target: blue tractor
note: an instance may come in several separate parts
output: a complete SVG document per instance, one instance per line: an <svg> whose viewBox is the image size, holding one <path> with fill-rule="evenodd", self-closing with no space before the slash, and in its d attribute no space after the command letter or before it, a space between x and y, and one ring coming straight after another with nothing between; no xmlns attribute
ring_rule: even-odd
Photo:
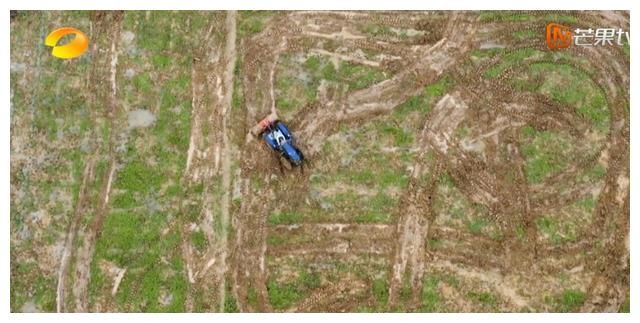
<svg viewBox="0 0 640 323"><path fill-rule="evenodd" d="M289 169L293 167L302 166L304 159L303 153L296 147L294 138L291 132L283 122L277 119L276 115L272 114L260 122L253 133L262 137L262 138L273 151L277 153L280 160L280 166L284 166ZM287 161L283 163L282 159Z"/></svg>

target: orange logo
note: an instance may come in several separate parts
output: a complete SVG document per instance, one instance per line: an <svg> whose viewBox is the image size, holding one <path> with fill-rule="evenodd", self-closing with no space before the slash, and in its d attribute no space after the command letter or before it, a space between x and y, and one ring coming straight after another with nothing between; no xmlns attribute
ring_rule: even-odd
<svg viewBox="0 0 640 323"><path fill-rule="evenodd" d="M547 45L550 49L567 48L571 45L572 41L573 33L569 27L561 25L554 23L549 23L546 28L546 39Z"/></svg>
<svg viewBox="0 0 640 323"><path fill-rule="evenodd" d="M88 48L88 38L84 33L77 29L70 27L64 27L55 30L48 35L45 40L45 45L48 46L53 47L52 54L54 56L63 59L69 59L81 56ZM58 41L67 34L74 34L75 38L68 43L64 45L57 46Z"/></svg>

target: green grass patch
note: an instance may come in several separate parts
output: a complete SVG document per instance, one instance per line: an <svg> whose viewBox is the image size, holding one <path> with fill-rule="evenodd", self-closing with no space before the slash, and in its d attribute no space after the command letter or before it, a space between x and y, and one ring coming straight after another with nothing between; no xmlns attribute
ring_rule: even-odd
<svg viewBox="0 0 640 323"><path fill-rule="evenodd" d="M519 224L516 228L515 233L516 231L516 237L522 242L524 242L526 239L526 230L524 226L520 225Z"/></svg>
<svg viewBox="0 0 640 323"><path fill-rule="evenodd" d="M605 167L598 163L592 168L587 172L587 177L591 179L599 179L603 178L606 173L606 171Z"/></svg>
<svg viewBox="0 0 640 323"><path fill-rule="evenodd" d="M400 105L394 110L394 114L403 114L408 112L419 111L424 111L426 114L430 110L431 98L422 94L420 95L413 96Z"/></svg>
<svg viewBox="0 0 640 323"><path fill-rule="evenodd" d="M169 268L160 265L160 258L179 247L180 237L176 234L161 236L160 232L166 221L165 216L158 214L147 214L139 213L120 212L110 214L105 220L103 235L110 239L99 239L96 245L96 259L106 259L112 261L120 267L129 268L120 286L116 301L120 308L129 311L161 311L178 312L183 311L185 295L187 287L186 278L182 275L183 265L180 257L170 258ZM173 298L171 304L164 306L158 302L162 286L172 294Z"/></svg>
<svg viewBox="0 0 640 323"><path fill-rule="evenodd" d="M623 303L620 307L619 312L622 313L630 313L630 296L629 298L628 294Z"/></svg>
<svg viewBox="0 0 640 323"><path fill-rule="evenodd" d="M576 239L576 234L574 228L569 224L561 224L558 220L551 217L545 216L537 218L536 223L538 230L544 234L552 243L557 244L561 244L565 242L572 241Z"/></svg>
<svg viewBox="0 0 640 323"><path fill-rule="evenodd" d="M382 307L386 306L388 300L389 294L389 288L387 280L382 278L380 278L373 281L372 286L372 293L374 296L378 305L378 306Z"/></svg>
<svg viewBox="0 0 640 323"><path fill-rule="evenodd" d="M425 87L422 93L411 97L394 109L394 116L403 117L408 113L418 111L422 112L426 114L430 111L431 106L435 100L442 96L450 89L453 84L452 80L448 75L444 75L435 82Z"/></svg>
<svg viewBox="0 0 640 323"><path fill-rule="evenodd" d="M532 16L526 13L509 11L484 11L479 14L479 20L482 22L520 22L532 20Z"/></svg>
<svg viewBox="0 0 640 323"><path fill-rule="evenodd" d="M233 295L231 286L227 280L226 287L226 289L224 307L224 312L227 313L238 313L239 311L236 300Z"/></svg>
<svg viewBox="0 0 640 323"><path fill-rule="evenodd" d="M302 63L299 62L293 54L283 55L279 58L277 67L275 83L275 93L276 105L283 116L290 116L294 112L303 107L316 101L317 93L321 78L317 73L310 73L309 70L317 70L321 60L316 56L312 56Z"/></svg>
<svg viewBox="0 0 640 323"><path fill-rule="evenodd" d="M354 221L357 223L361 224L374 223L389 223L390 221L390 215L387 213L366 213L364 214L359 214L354 217Z"/></svg>
<svg viewBox="0 0 640 323"><path fill-rule="evenodd" d="M356 64L349 62L340 62L337 69L326 57L318 56L310 56L303 64L305 70L317 80L322 79L329 81L337 82L348 85L349 90L356 90L364 88L381 81L385 78L384 73L380 70L372 67ZM316 81L312 81L311 84L320 84Z"/></svg>
<svg viewBox="0 0 640 323"><path fill-rule="evenodd" d="M489 58L494 57L505 52L505 48L486 48L482 49L478 48L474 49L470 52L470 56L478 58Z"/></svg>
<svg viewBox="0 0 640 323"><path fill-rule="evenodd" d="M580 308L584 303L586 299L586 295L583 291L569 289L564 291L561 295L558 296L557 301L558 311L563 312L578 312Z"/></svg>
<svg viewBox="0 0 640 323"><path fill-rule="evenodd" d="M253 287L249 287L247 293L247 302L252 305L255 306L257 306L257 293L256 291Z"/></svg>
<svg viewBox="0 0 640 323"><path fill-rule="evenodd" d="M331 197L326 199L332 206L333 209L342 210L358 210L356 215L351 215L349 219L357 223L390 223L392 210L397 205L397 200L391 197L383 192L379 192L375 195L370 197L360 195L352 191L348 191ZM333 211L324 213L329 216L333 215ZM348 212L352 214L355 212Z"/></svg>
<svg viewBox="0 0 640 323"><path fill-rule="evenodd" d="M454 130L454 136L459 139L463 139L467 137L469 135L470 131L471 130L467 127L459 127Z"/></svg>
<svg viewBox="0 0 640 323"><path fill-rule="evenodd" d="M311 71L319 71L324 64L325 66L325 63L321 60L319 56L311 56L305 60L304 65L305 68Z"/></svg>
<svg viewBox="0 0 640 323"><path fill-rule="evenodd" d="M537 33L532 30L531 30L525 29L527 30L518 30L513 32L512 35L513 37L521 40L528 39L540 36L541 37L542 37L540 33Z"/></svg>
<svg viewBox="0 0 640 323"><path fill-rule="evenodd" d="M318 273L307 271L305 270L300 272L297 280L293 282L281 283L271 280L266 284L270 302L274 309L280 310L285 309L309 294L310 291L320 286L320 277Z"/></svg>
<svg viewBox="0 0 640 323"><path fill-rule="evenodd" d="M623 45L623 53L624 53L626 58L629 59L630 57L630 43L626 41L625 41Z"/></svg>
<svg viewBox="0 0 640 323"><path fill-rule="evenodd" d="M137 25L137 31L135 39L138 46L153 53L161 53L171 46L169 46L175 34L171 32L171 15L163 11L150 11L148 12L129 12L125 14L125 24L129 20L133 20L132 25ZM145 19L147 14L149 15L149 19Z"/></svg>
<svg viewBox="0 0 640 323"><path fill-rule="evenodd" d="M103 249L97 248L101 251L104 251L105 255L111 260L116 262L120 266L125 266L145 256L143 252L147 247L147 242L158 242L159 236L158 232L163 221L159 216L147 216L140 214L125 212L110 213L105 222L103 235L109 234L110 240L97 244Z"/></svg>
<svg viewBox="0 0 640 323"><path fill-rule="evenodd" d="M292 224L300 222L303 217L301 213L294 211L284 211L280 212L275 212L270 215L267 222L271 225Z"/></svg>
<svg viewBox="0 0 640 323"><path fill-rule="evenodd" d="M408 272L405 272L405 274L403 277L402 284L401 288L399 292L399 300L404 304L408 303L411 299L412 295L412 287L410 279Z"/></svg>
<svg viewBox="0 0 640 323"><path fill-rule="evenodd" d="M171 62L171 58L169 56L165 55L155 55L153 56L152 57L152 63L155 68L159 69L163 69L169 66Z"/></svg>
<svg viewBox="0 0 640 323"><path fill-rule="evenodd" d="M569 24L577 24L578 22L578 18L574 16L568 15L564 15L556 13L552 13L554 14L549 14L544 16L543 19L544 20L550 23L552 22L556 23Z"/></svg>
<svg viewBox="0 0 640 323"><path fill-rule="evenodd" d="M581 209L589 213L593 212L594 208L595 208L596 202L593 197L587 197L576 201L576 206L577 206Z"/></svg>
<svg viewBox="0 0 640 323"><path fill-rule="evenodd" d="M452 80L447 74L439 79L435 82L425 87L424 93L429 96L434 97L439 97L444 95L453 84Z"/></svg>
<svg viewBox="0 0 640 323"><path fill-rule="evenodd" d="M484 228L488 226L490 224L489 223L486 219L478 217L476 217L471 219L471 220L467 222L467 227L470 232L477 235L482 233Z"/></svg>
<svg viewBox="0 0 640 323"><path fill-rule="evenodd" d="M113 208L132 208L138 205L138 203L136 199L133 194L127 193L121 193L117 194L114 194L113 198L112 196L111 204Z"/></svg>
<svg viewBox="0 0 640 323"><path fill-rule="evenodd" d="M421 312L438 312L441 301L440 295L438 289L438 285L440 280L435 276L425 276L423 282L422 299Z"/></svg>
<svg viewBox="0 0 640 323"><path fill-rule="evenodd" d="M404 129L393 126L385 126L383 129L383 133L392 137L394 142L395 146L400 147L407 147L411 145L413 141L413 136L408 132Z"/></svg>
<svg viewBox="0 0 640 323"><path fill-rule="evenodd" d="M204 251L206 249L207 243L207 238L204 233L203 231L194 231L191 235L191 240L192 244L196 247L196 249L200 251Z"/></svg>
<svg viewBox="0 0 640 323"><path fill-rule="evenodd" d="M525 139L521 150L525 160L525 169L527 180L531 183L540 183L547 177L564 169L570 156L569 145L565 138L558 133L551 131L538 131L530 127L523 127L522 132Z"/></svg>
<svg viewBox="0 0 640 323"><path fill-rule="evenodd" d="M145 193L157 190L164 179L163 173L156 169L139 160L133 160L125 165L125 167L120 171L114 184L114 187L121 189L125 189L130 192L141 192Z"/></svg>
<svg viewBox="0 0 640 323"><path fill-rule="evenodd" d="M239 38L245 37L249 37L256 34L261 32L265 27L268 20L274 14L272 11L254 10L249 10L245 11L239 11L238 24L238 34Z"/></svg>
<svg viewBox="0 0 640 323"><path fill-rule="evenodd" d="M164 49L169 47L170 38L170 34L166 32L161 28L153 24L145 23L143 18L143 21L140 25L140 33L136 38L139 46L145 49L147 49L153 52L159 52Z"/></svg>
<svg viewBox="0 0 640 323"><path fill-rule="evenodd" d="M343 182L356 185L360 184L369 185L376 185L377 187L384 188L391 186L405 187L408 182L408 178L406 174L394 169L384 169L381 164L379 168L371 165L367 165L357 169L347 169L334 174L330 177L317 179L319 182L328 183L335 181ZM379 171L375 171L372 169L379 169Z"/></svg>
<svg viewBox="0 0 640 323"><path fill-rule="evenodd" d="M30 286L22 286L21 290L27 292L26 295L22 295L18 300L11 299L12 307L15 307L12 312L20 311L21 307L29 298L40 311L49 312L56 312L56 295L55 293L57 280L52 277L45 276L37 268L30 269L40 274L36 276L28 275L22 277L30 276L27 280ZM12 275L12 290L11 295L15 297L17 290L13 288L14 276ZM31 265L23 266L22 269L31 268Z"/></svg>
<svg viewBox="0 0 640 323"><path fill-rule="evenodd" d="M392 31L390 27L382 25L370 23L364 27L363 32L367 34L375 37L384 36L394 36L397 34Z"/></svg>
<svg viewBox="0 0 640 323"><path fill-rule="evenodd" d="M541 51L531 48L525 48L523 49L519 49L508 53L504 55L498 64L490 68L483 73L484 78L494 78L501 74L506 70L511 67L526 59L542 53Z"/></svg>
<svg viewBox="0 0 640 323"><path fill-rule="evenodd" d="M274 309L284 309L288 307L298 300L302 297L298 289L296 284L291 283L283 284L279 284L270 280L267 285L269 296L270 302Z"/></svg>
<svg viewBox="0 0 640 323"><path fill-rule="evenodd" d="M376 222L386 222L390 221L390 217L389 213L396 204L396 200L384 193L380 192L369 199L367 204L369 213L376 216L377 220Z"/></svg>
<svg viewBox="0 0 640 323"><path fill-rule="evenodd" d="M285 238L279 235L276 235L272 234L268 236L267 240L267 244L271 246L279 246L284 244L288 241Z"/></svg>
<svg viewBox="0 0 640 323"><path fill-rule="evenodd" d="M563 64L541 63L531 64L530 71L531 77L544 77L545 81L538 89L538 91L549 96L556 101L562 104L573 106L582 117L590 121L598 131L605 131L609 125L609 113L604 93L590 78L586 73L571 66Z"/></svg>
<svg viewBox="0 0 640 323"><path fill-rule="evenodd" d="M150 93L154 85L149 74L144 73L146 74L139 74L134 76L132 80L134 87L136 91L146 93Z"/></svg>
<svg viewBox="0 0 640 323"><path fill-rule="evenodd" d="M494 307L497 303L497 299L495 295L489 292L479 292L471 291L466 294L466 298L470 300L475 303Z"/></svg>
<svg viewBox="0 0 640 323"><path fill-rule="evenodd" d="M350 91L363 89L386 79L384 73L380 70L372 67L355 64L348 62L341 62L339 69L337 71L336 80L347 84ZM331 78L327 79L331 81ZM330 77L332 76L326 75Z"/></svg>

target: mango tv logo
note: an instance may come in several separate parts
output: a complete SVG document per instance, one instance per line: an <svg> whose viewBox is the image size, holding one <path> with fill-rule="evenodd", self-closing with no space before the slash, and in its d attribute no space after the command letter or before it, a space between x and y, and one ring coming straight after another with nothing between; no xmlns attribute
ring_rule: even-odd
<svg viewBox="0 0 640 323"><path fill-rule="evenodd" d="M70 27L63 27L55 30L48 35L45 40L45 46L53 47L52 51L52 55L58 58L65 59L70 59L78 57L85 53L88 48L89 41L87 36L80 30ZM76 35L69 43L62 45L57 45L61 38L70 34Z"/></svg>
<svg viewBox="0 0 640 323"><path fill-rule="evenodd" d="M573 34L569 27L554 23L549 23L546 28L546 41L548 48L552 49L567 48L571 45L573 36Z"/></svg>

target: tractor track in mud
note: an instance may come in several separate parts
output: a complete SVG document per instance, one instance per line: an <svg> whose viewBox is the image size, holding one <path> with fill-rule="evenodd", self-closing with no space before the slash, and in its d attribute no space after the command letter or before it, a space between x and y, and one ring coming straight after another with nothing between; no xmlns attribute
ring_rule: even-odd
<svg viewBox="0 0 640 323"><path fill-rule="evenodd" d="M469 47L473 23L463 20L467 18L456 14L449 22L447 28L450 32L446 37L432 45L423 46L421 55L417 55L414 65L399 73L391 80L380 83L370 88L355 92L345 98L335 102L331 100L322 103L325 109L315 108L315 110L301 112L301 120L297 126L300 130L300 138L314 138L315 142L309 142L305 150L312 157L323 140L336 129L336 125L362 120L367 116L373 116L388 112L412 95L420 91L422 87L434 81L462 53ZM274 199L269 199L270 189L264 192L252 192L251 197L244 193L240 214L240 218L251 216L261 222L237 228L236 250L251 242L242 242L240 237L247 234L241 231L251 226L258 235L254 236L253 255L247 255L242 259L258 259L257 263L248 266L254 267L240 274L246 274L260 268L251 281L258 294L258 311L270 310L265 288L264 257L266 250L265 220L268 215L268 209L264 204L259 212L249 212L246 207L253 202L244 199L268 201ZM254 62L262 63L265 67L256 73L249 69L245 75L245 88L260 88L255 84L268 78L266 74L277 59L277 53L275 58L267 59L264 52L256 62L246 58L245 62L249 62L248 67ZM260 116L255 114L256 107L260 105L264 115L273 103L266 100L255 102L247 101L249 123L254 124ZM261 34L277 38L282 36L282 31L268 29ZM236 284L238 300L246 298L247 289ZM277 44L274 39L270 40L266 37L260 39L266 47L268 43ZM258 165L246 165L242 171L254 170ZM271 94L273 83L268 83L264 90ZM419 279L423 270L419 269L415 276L415 282ZM249 190L248 179L244 182L245 192ZM337 113L328 113L325 108L333 109ZM416 235L407 236L407 241L411 241ZM415 266L424 260L413 260ZM241 308L248 305L239 301ZM280 26L284 25L282 21L277 21ZM265 97L264 93L255 97ZM255 241L263 242L256 246ZM236 269L236 282L239 277ZM407 248L402 252L411 252ZM271 53L279 51L271 49ZM248 53L253 51L245 48ZM244 159L253 161L255 158ZM271 81L271 71L268 77ZM401 87L405 91L398 91ZM265 178L267 183L271 179ZM421 238L414 241L423 241ZM261 35L257 35L252 41Z"/></svg>
<svg viewBox="0 0 640 323"><path fill-rule="evenodd" d="M110 191L117 163L114 151L115 138L111 134L107 146L102 148L108 156L102 156L99 148L94 151L86 164L78 199L73 218L69 227L58 272L58 279L56 295L56 307L58 312L72 311L77 312L89 312L87 291L90 278L90 266L92 261L96 240L100 234L107 211ZM95 60L88 83L89 102L98 108L93 113L94 121L99 113L107 118L110 128L119 128L113 120L121 117L121 110L117 102L116 72L119 48L118 44L123 16L123 12L97 12L92 14L92 38L96 39L91 52ZM102 157L108 160L108 171L103 179L96 179L94 172L97 159ZM98 180L104 183L98 201L90 201L88 190L91 183ZM110 43L107 50L98 50L97 39L104 35L109 35ZM84 218L93 214L89 223L83 225ZM68 299L70 289L73 297Z"/></svg>
<svg viewBox="0 0 640 323"><path fill-rule="evenodd" d="M241 176L240 181L242 201L238 212L234 215L233 222L236 237L231 258L232 262L231 267L234 284L232 289L237 301L240 311L272 311L268 298L266 287L265 255L266 251L266 219L269 211L268 206L264 201L273 200L273 192L269 189L255 191L251 188L252 175L257 173L268 185L270 178L268 169L260 163L261 159L258 155L266 152L260 148L259 142L252 140L248 130L262 118L272 112L275 106L273 94L273 74L284 35L286 31L282 18L277 24L272 24L262 32L268 37L262 38L256 37L246 40L241 45L241 50L245 53L242 60L245 67L244 77L242 81L244 89L250 89L256 91L246 96L246 110L245 126L247 138L240 152L240 162ZM250 287L257 295L257 308L246 302Z"/></svg>
<svg viewBox="0 0 640 323"><path fill-rule="evenodd" d="M208 241L206 249L201 256L196 256L188 238L193 223L182 223L182 250L186 265L186 275L190 291L186 309L193 311L194 301L191 297L195 290L202 291L206 298L205 302L211 311L223 311L226 297L228 246L228 225L230 220L231 178L231 167L234 155L230 142L231 97L233 86L233 73L236 60L236 11L228 11L221 17L216 14L210 14L208 27L202 33L201 47L196 49L192 67L192 126L183 181L189 187L202 183L206 183L200 199L201 224ZM218 233L213 230L215 226L222 228ZM216 190L220 191L220 196L213 195ZM214 218L214 213L220 217Z"/></svg>
<svg viewBox="0 0 640 323"><path fill-rule="evenodd" d="M593 156L587 156L568 171L550 178L541 186L530 188L519 179L515 182L520 183L518 187L502 190L508 194L500 197L501 203L511 203L515 201L520 201L515 205L521 205L523 218L515 221L522 221L527 229L527 240L531 243L522 250L518 251L516 255L510 256L512 265L519 264L518 268L522 268L524 264L530 263L537 267L544 267L553 270L545 264L539 264L542 260L551 256L556 260L570 256L564 252L557 250L552 253L546 248L540 248L536 246L537 237L535 219L543 210L547 210L551 207L559 207L576 200L586 193L579 187L566 198L559 194L561 188L557 184L565 183L575 177L603 157L605 146L601 146ZM606 80L606 75L598 75L590 78L605 91L611 116L611 132L609 133L606 146L615 146L619 151L618 162L613 165L628 165L628 141L625 142L619 138L628 138L624 131L628 131L628 116L625 121L624 100L611 101L617 94L605 89L610 84L621 84L618 88L625 89L629 87L625 80L619 78L613 82L608 80L603 83L602 79ZM515 71L506 71L500 80L492 83L489 89L472 90L471 93L486 93L490 91L504 103L521 102L543 113L543 119L545 113L549 114L549 120L565 120L570 121L557 128L574 130L584 129L584 127L571 127L580 123L575 115L563 115L554 111L567 111L567 109L559 109L556 103L555 109L538 109L550 104L549 100L534 97L522 101L518 97L511 94L511 85L506 82L508 75ZM614 178L628 178L628 166L619 169L608 167L605 182L609 185L622 190L616 193L618 198L617 203L610 203L614 199L601 194L597 203L596 215L605 207L609 212L614 209L616 225L618 238L626 236L628 228L628 213L625 209L624 203L627 196L625 190L626 183L615 182ZM628 277L628 267L625 275L624 250L623 239L617 238L610 242L613 246L617 245L618 252L608 253L608 257L601 253L594 253L594 258L601 260L607 259L620 265L606 268L608 272L617 272L618 281L624 281L624 276ZM579 57L587 58L593 65L599 65L596 70L605 74L609 71L620 70L612 67L602 66L602 60L592 56L585 52L578 52ZM514 136L507 134L506 139L513 146L511 159L517 165L522 165L522 157L516 144L512 142ZM617 310L624 299L624 293L617 289L616 301L608 301L609 308L601 307L600 310ZM457 176L455 169L449 169L458 185L469 185L467 178ZM480 77L476 76L469 79L468 84L463 84L460 88L473 88L470 83L484 85ZM503 246L506 254L513 252L513 242L507 241L515 239L508 237ZM503 205L488 205L496 213L501 213L510 208ZM500 220L513 229L514 220L505 218ZM529 118L514 126L518 127L537 121ZM539 61L535 60L514 68L521 71L529 65ZM489 190L495 185L489 185L484 187L488 194L494 194ZM611 55L618 58L623 62L625 62L619 52ZM474 196L468 191L462 190L472 201ZM603 228L601 223L594 222L593 227ZM522 166L517 166L518 172L522 178ZM579 242L574 245L581 245L589 250L589 246ZM603 296L596 296L596 301L602 302ZM450 165L452 155L448 154L448 165ZM582 309L588 311L593 311L596 307ZM482 101L481 97L474 97L475 101ZM547 122L542 127L554 126ZM499 173L490 169L489 173ZM476 72L476 75L480 75L482 70ZM571 265L576 265L581 263L572 262ZM604 288L600 287L599 291L603 292ZM610 273L608 279L612 279ZM624 92L621 96L625 98ZM586 261L587 266L591 265ZM588 289L593 290L594 286Z"/></svg>
<svg viewBox="0 0 640 323"><path fill-rule="evenodd" d="M615 224L617 237L628 237L628 183L623 179L628 178L628 112L624 111L628 93L611 92L616 88L628 89L628 77L622 71L628 66L619 50L611 49L611 55L618 59L605 62L600 53L571 49L581 58L586 58L599 74L586 71L606 94L611 115L612 130L593 154L578 160L566 171L546 179L542 185L532 186L526 183L523 158L515 130L527 125L569 131L574 136L584 136L588 126L574 113L568 113L566 108L538 94L517 94L508 80L532 64L545 61L535 59L503 71L497 79L489 82L482 79L482 73L500 62L494 60L472 72L463 71L459 59L449 58L458 65L449 70L459 81L456 89L461 93L456 100L475 106L462 118L495 119L501 115L506 117L503 124L485 124L480 139L498 136L508 147L507 160L481 160L461 150L458 142L436 142L432 131L429 146L439 152L434 168L448 172L466 197L476 203L487 206L500 225L509 230L520 224L524 226L528 243L519 243L513 233L499 240L458 233L455 237L467 247L457 245L432 250L423 240L427 236L450 236L445 227L429 226L428 212L414 212L419 218L402 208L398 210L398 227L395 234L386 243L388 226L380 240L375 240L380 248L365 248L372 240L316 228L312 230L304 226L277 227L264 231L264 220L268 214L268 203L279 193L269 192L254 198L264 201L259 213L249 212L263 221L249 226L260 232L259 239L263 245L252 247L258 259L264 259L264 252L276 256L294 255L319 255L376 254L393 259L390 265L390 305L395 302L403 273L411 263L414 307L421 292L420 281L424 271L431 268L429 259L437 258L452 264L460 264L482 273L494 270L508 274L514 270L550 273L586 266L597 272L588 292L588 300L583 310L610 310L619 306L624 299L623 287L615 287L615 300L604 304L604 281L615 282L616 286L623 286L628 279L628 251L622 238L607 238L607 248L591 254L592 264L577 256L582 251L595 249L594 238L585 237L564 246L548 246L539 244L536 220L540 214L584 197L590 186L577 182L567 194L557 194L567 183L600 160L609 155L609 165L602 194L598 198L593 237L608 237L596 229L607 223ZM303 148L313 158L323 140L336 131L338 124L366 122L368 118L387 112L412 94L412 89L398 97L393 88L404 82L401 69L390 79L366 89L345 95L321 98L320 106L308 106L296 115L293 127L301 138L306 138ZM511 48L503 55L525 48L547 50L540 44L503 36L518 28L539 32L528 23L507 24L496 22L483 25L490 35L498 35L497 42L507 42ZM304 234L315 237L315 242L266 250L263 242L270 231L280 234ZM495 285L516 309L528 307L530 299L500 285L500 281L480 274L473 277ZM250 41L277 44L275 34L282 38L285 31L275 28L256 36ZM516 170L515 184L505 184L503 179L494 175L509 167ZM366 19L367 13L325 13L332 19ZM451 20L445 30L458 37L467 33L457 31L463 20L460 16ZM484 115L474 115L478 104L498 105L498 110ZM600 17L573 13L584 25L601 22ZM262 103L263 108L256 110L257 103L251 109L248 125L260 118L258 111L266 112L268 104ZM375 46L365 40L343 38L346 46ZM259 295L263 292L265 274L262 268L254 281ZM307 13L299 12L291 15L304 33L311 29L299 25ZM248 82L243 85L270 92L272 84L260 88L259 81ZM400 204L428 209L429 200ZM325 39L337 36L306 32L307 37ZM420 56L414 53L404 66L408 72L419 67L407 67ZM266 70L276 59L260 58L259 62ZM424 79L412 79L417 85L428 84L435 79L428 76ZM432 188L421 190L416 199L431 196ZM290 35L289 43L293 50L301 37ZM418 258L408 261L408 256L417 249L423 250ZM264 296L259 296L260 310L268 310ZM263 170L256 165L243 168L243 172ZM522 215L513 219L504 216L516 211ZM618 266L605 267L603 258L613 262ZM616 210L613 217L604 216L605 210ZM498 260L490 261L481 253L488 253ZM582 66L566 61L574 67L584 71ZM240 215L248 213L248 208L244 208ZM612 151L616 153L615 161L611 158ZM444 44L435 42L436 49ZM482 95L489 92L494 93L488 97Z"/></svg>

